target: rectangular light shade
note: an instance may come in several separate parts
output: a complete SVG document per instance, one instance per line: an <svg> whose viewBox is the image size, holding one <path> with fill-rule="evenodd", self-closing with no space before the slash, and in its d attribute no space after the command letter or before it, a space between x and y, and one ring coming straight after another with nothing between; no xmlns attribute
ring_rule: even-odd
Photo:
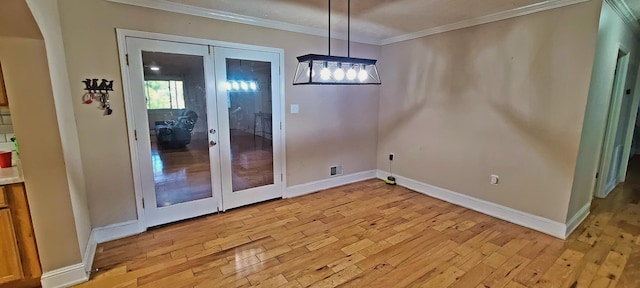
<svg viewBox="0 0 640 288"><path fill-rule="evenodd" d="M380 78L376 66L377 60L357 58L310 54L297 57L299 62L296 71L293 85L377 85L381 84Z"/></svg>

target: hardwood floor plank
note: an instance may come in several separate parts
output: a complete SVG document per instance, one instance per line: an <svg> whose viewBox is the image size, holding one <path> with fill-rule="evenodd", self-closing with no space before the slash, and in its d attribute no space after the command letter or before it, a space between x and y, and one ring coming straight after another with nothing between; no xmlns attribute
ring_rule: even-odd
<svg viewBox="0 0 640 288"><path fill-rule="evenodd" d="M566 249L562 254L554 263L538 282L537 280L535 287L561 287L564 280L570 276L570 273L582 258L584 254L570 249Z"/></svg>
<svg viewBox="0 0 640 288"><path fill-rule="evenodd" d="M481 284L483 280L489 276L494 270L494 268L487 265L483 263L475 265L473 269L469 270L461 277L457 280L452 283L451 288L458 288L475 287Z"/></svg>
<svg viewBox="0 0 640 288"><path fill-rule="evenodd" d="M526 267L530 260L524 257L517 255L515 255L510 258L502 265L498 268L482 282L485 287L503 287L507 285L520 271Z"/></svg>
<svg viewBox="0 0 640 288"><path fill-rule="evenodd" d="M255 287L264 288L274 288L286 286L289 282L282 274L279 274L275 276L268 279L263 282L256 285L252 285Z"/></svg>
<svg viewBox="0 0 640 288"><path fill-rule="evenodd" d="M293 287L505 287L512 288L535 287L640 287L640 204L632 202L640 197L640 169L640 159L637 168L638 181L620 186L606 199L595 199L589 216L566 241L561 240L396 186L388 186L377 180L364 181L292 199L271 201L153 229L139 235L101 244L97 247L92 279L78 287Z"/></svg>
<svg viewBox="0 0 640 288"><path fill-rule="evenodd" d="M327 267L331 268L334 272L338 272L344 269L349 266L354 265L359 262L365 259L366 257L359 253L355 253L353 254L349 254L342 258L328 264Z"/></svg>
<svg viewBox="0 0 640 288"><path fill-rule="evenodd" d="M362 273L361 269L354 265L351 265L342 270L323 279L308 287L335 287Z"/></svg>
<svg viewBox="0 0 640 288"><path fill-rule="evenodd" d="M454 266L451 266L444 271L434 276L429 280L420 286L425 288L432 287L447 287L459 279L465 272L459 269Z"/></svg>

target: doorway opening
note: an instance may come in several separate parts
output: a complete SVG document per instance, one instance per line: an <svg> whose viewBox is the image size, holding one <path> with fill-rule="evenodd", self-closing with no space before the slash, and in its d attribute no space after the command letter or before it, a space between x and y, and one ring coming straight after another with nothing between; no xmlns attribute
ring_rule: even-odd
<svg viewBox="0 0 640 288"><path fill-rule="evenodd" d="M629 120L622 112L625 93L625 87L629 62L629 53L621 48L617 56L616 67L614 71L613 83L610 96L610 105L608 111L605 134L603 141L595 188L596 190L594 195L599 198L604 198L620 183L624 181L628 163L628 149L625 149L625 144L630 146L629 136L633 133L626 133L627 129L633 129L633 125L629 128ZM624 154L627 154L626 159Z"/></svg>

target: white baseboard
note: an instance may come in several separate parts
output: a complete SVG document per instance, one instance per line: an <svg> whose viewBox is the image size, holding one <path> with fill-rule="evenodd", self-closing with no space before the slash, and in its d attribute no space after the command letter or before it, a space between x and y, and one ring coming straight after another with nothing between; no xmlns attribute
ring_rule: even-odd
<svg viewBox="0 0 640 288"><path fill-rule="evenodd" d="M134 220L125 222L118 223L102 227L95 228L91 231L97 243L102 243L138 234L145 231L141 228L137 220Z"/></svg>
<svg viewBox="0 0 640 288"><path fill-rule="evenodd" d="M84 267L86 272L89 273L91 272L92 264L94 259L97 246L97 242L95 238L95 235L94 230L91 231L90 235L84 255L83 260Z"/></svg>
<svg viewBox="0 0 640 288"><path fill-rule="evenodd" d="M41 277L41 283L43 288L50 288L67 287L88 281L89 277L88 273L85 270L85 265L82 263L78 263L73 265L50 271L43 273Z"/></svg>
<svg viewBox="0 0 640 288"><path fill-rule="evenodd" d="M490 202L421 182L398 175L394 175L397 185L399 185L423 194L485 214L497 218L519 225L551 235L558 238L565 239L567 229L566 224L558 222L542 217ZM377 178L384 180L389 173L382 170L377 170Z"/></svg>
<svg viewBox="0 0 640 288"><path fill-rule="evenodd" d="M76 264L51 271L45 272L41 277L41 283L44 288L63 287L67 287L88 281L96 251L97 244L130 236L143 232L140 228L137 220L119 223L103 227L95 228L91 232L84 255L82 263Z"/></svg>
<svg viewBox="0 0 640 288"><path fill-rule="evenodd" d="M369 170L350 174L312 182L307 183L293 186L287 188L287 194L285 198L290 198L304 195L323 190L348 184L360 181L376 178L376 170Z"/></svg>
<svg viewBox="0 0 640 288"><path fill-rule="evenodd" d="M591 204L590 202L586 204L576 213L576 214L572 216L570 220L567 222L566 227L565 239L585 220L590 213L590 208Z"/></svg>

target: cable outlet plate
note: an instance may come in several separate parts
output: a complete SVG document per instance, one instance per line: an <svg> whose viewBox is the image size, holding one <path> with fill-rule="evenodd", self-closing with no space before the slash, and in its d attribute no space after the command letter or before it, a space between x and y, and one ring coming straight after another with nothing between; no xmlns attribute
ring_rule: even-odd
<svg viewBox="0 0 640 288"><path fill-rule="evenodd" d="M330 169L330 176L338 176L343 174L343 169L341 165L337 165L335 166L331 166Z"/></svg>

